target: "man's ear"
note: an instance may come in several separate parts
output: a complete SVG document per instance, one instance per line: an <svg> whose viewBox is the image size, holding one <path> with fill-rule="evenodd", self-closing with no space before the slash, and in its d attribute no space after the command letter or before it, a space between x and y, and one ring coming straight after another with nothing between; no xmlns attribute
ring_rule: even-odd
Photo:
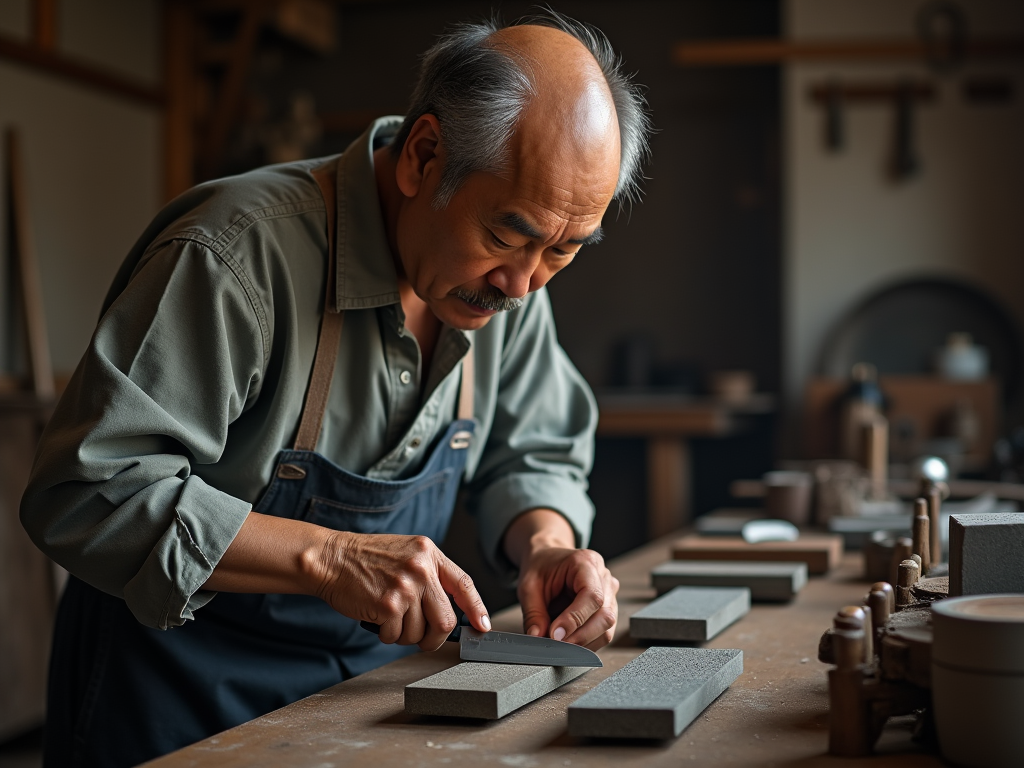
<svg viewBox="0 0 1024 768"><path fill-rule="evenodd" d="M411 198L415 197L427 186L431 188L436 185L442 165L441 152L441 134L438 120L434 115L424 114L416 120L401 151L396 168L396 179L398 187L405 196Z"/></svg>

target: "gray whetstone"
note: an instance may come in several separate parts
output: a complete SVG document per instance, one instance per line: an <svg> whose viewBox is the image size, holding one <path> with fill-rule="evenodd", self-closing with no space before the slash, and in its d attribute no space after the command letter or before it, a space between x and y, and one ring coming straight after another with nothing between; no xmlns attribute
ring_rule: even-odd
<svg viewBox="0 0 1024 768"><path fill-rule="evenodd" d="M955 514L950 516L949 531L949 596L1024 592L1024 514L989 513L985 514Z"/></svg>
<svg viewBox="0 0 1024 768"><path fill-rule="evenodd" d="M750 611L750 589L743 587L738 588L720 587L676 587L630 617L630 636L636 639L704 642L712 638Z"/></svg>
<svg viewBox="0 0 1024 768"><path fill-rule="evenodd" d="M582 737L637 738L665 739L677 736L712 702L727 689L743 670L742 650L655 647L648 650L570 705L568 709L568 729L571 736Z"/></svg>
<svg viewBox="0 0 1024 768"><path fill-rule="evenodd" d="M464 662L405 687L405 711L412 714L492 719L498 719L554 690L588 671L587 667L557 667L473 662Z"/></svg>
<svg viewBox="0 0 1024 768"><path fill-rule="evenodd" d="M777 562L765 562L683 561L664 562L652 571L652 584L660 595L678 586L746 587L750 590L752 601L784 601L792 599L807 582L807 567L805 563Z"/></svg>

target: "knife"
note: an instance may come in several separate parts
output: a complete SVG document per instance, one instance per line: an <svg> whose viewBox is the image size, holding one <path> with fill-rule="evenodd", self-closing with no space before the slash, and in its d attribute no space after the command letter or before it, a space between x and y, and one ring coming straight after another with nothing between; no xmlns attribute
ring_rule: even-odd
<svg viewBox="0 0 1024 768"><path fill-rule="evenodd" d="M548 638L498 631L481 632L462 622L467 620L460 615L460 622L445 641L460 643L460 658L464 661L567 667L602 667L603 663L596 653L581 646ZM378 635L380 626L363 620L360 626Z"/></svg>

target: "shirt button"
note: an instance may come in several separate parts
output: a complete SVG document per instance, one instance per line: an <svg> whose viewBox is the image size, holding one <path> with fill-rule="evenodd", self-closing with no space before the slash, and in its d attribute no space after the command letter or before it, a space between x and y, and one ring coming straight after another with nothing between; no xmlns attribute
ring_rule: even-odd
<svg viewBox="0 0 1024 768"><path fill-rule="evenodd" d="M406 385L410 383L412 379L411 373L407 370L401 372L399 378L402 384L406 384Z"/></svg>

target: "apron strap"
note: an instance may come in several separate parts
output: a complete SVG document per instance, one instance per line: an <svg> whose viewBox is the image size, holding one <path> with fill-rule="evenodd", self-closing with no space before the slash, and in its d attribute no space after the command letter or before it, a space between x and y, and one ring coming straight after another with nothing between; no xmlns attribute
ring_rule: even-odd
<svg viewBox="0 0 1024 768"><path fill-rule="evenodd" d="M324 304L314 361L298 431L295 439L294 451L314 451L320 435L329 397L339 346L343 323L343 313L335 310L334 296L336 261L335 239L337 206L336 191L336 178L333 166L325 165L311 171L324 198L326 208L328 243L328 266Z"/></svg>
<svg viewBox="0 0 1024 768"><path fill-rule="evenodd" d="M473 419L474 403L474 385L475 381L474 362L474 352L471 345L462 361L462 366L460 388L458 397L457 416L458 420L469 420Z"/></svg>

